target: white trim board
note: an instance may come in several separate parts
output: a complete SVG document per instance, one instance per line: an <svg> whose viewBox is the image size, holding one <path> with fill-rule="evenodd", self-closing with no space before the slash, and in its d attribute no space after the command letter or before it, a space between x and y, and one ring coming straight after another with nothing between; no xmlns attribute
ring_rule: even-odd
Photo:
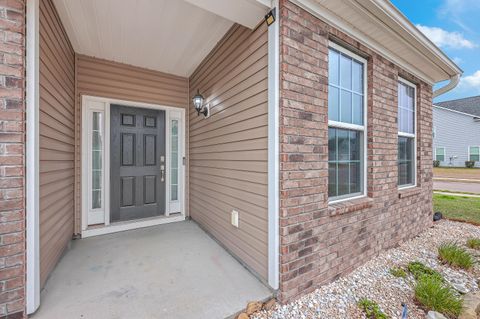
<svg viewBox="0 0 480 319"><path fill-rule="evenodd" d="M155 224L169 222L164 220L172 213L179 213L182 218L175 214L172 220L185 219L185 167L182 160L185 155L186 148L185 127L186 118L185 113L185 109L175 107L153 104L128 101L110 98L106 98L83 95L81 100L82 112L82 151L81 157L82 185L82 209L81 216L82 232L82 237L89 236L94 236L91 234L102 234L136 228L149 226ZM156 219L141 220L111 224L109 211L110 195L110 104L117 104L132 107L156 109L165 111L166 133L165 140L166 138L166 170L165 217L159 217L157 223ZM100 209L92 210L88 209L90 206L90 191L89 182L91 179L89 172L90 155L89 148L90 134L89 123L87 116L93 112L92 111L104 113L104 146L103 150L105 159L103 165L104 176L103 177L103 191L102 195L103 205ZM172 204L170 200L170 176L169 172L170 162L170 133L169 129L171 120L179 120L179 138L180 146L178 154L179 158L179 199ZM96 226L89 226L89 224L103 224L103 228ZM101 231L99 229L105 229Z"/></svg>
<svg viewBox="0 0 480 319"><path fill-rule="evenodd" d="M39 212L39 13L39 0L28 0L26 4L26 97L26 178L25 186L26 202L26 310L27 314L31 314L35 312L40 305L40 238L39 233L40 229Z"/></svg>
<svg viewBox="0 0 480 319"><path fill-rule="evenodd" d="M279 158L279 122L280 118L279 103L279 72L280 64L279 59L280 55L279 42L279 16L278 1L274 1L274 7L276 11L276 22L268 27L268 284L274 289L279 289L279 265L280 261L279 256L280 247L279 234L279 175L280 171Z"/></svg>

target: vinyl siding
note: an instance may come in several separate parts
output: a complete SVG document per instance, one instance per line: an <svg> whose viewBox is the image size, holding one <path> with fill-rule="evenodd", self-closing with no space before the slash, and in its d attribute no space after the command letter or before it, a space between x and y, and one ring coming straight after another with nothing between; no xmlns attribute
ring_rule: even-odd
<svg viewBox="0 0 480 319"><path fill-rule="evenodd" d="M263 23L254 31L237 25L232 28L199 66L190 78L190 98L199 90L211 107L211 116L207 119L197 115L192 106L189 108L190 124L189 147L190 159L190 215L196 221L249 267L263 278L267 279L268 261L268 224L267 199L268 139L267 133L268 121L268 55L268 34L266 25ZM230 214L233 209L239 211L239 228L233 227L230 222Z"/></svg>
<svg viewBox="0 0 480 319"><path fill-rule="evenodd" d="M39 56L40 62L39 77L40 99L39 112L40 190L40 279L42 287L61 256L72 236L74 224L74 168L75 134L74 130L75 116L74 94L75 90L74 52L51 0L40 1L40 51Z"/></svg>
<svg viewBox="0 0 480 319"><path fill-rule="evenodd" d="M435 160L435 151L437 147L445 147L445 161L440 163L441 166L448 166L451 164L458 167L465 167L465 161L469 160L468 155L468 150L469 146L480 146L480 121L474 121L474 117L434 107L433 110L433 125L434 129L433 148L433 157ZM450 157L457 156L457 158L450 163ZM480 168L480 163L476 161L476 166Z"/></svg>
<svg viewBox="0 0 480 319"><path fill-rule="evenodd" d="M81 228L81 188L80 184L81 178L81 164L80 160L81 148L81 96L86 95L109 98L138 102L157 104L167 106L184 108L188 106L188 79L155 71L128 65L80 55L76 55L77 92L76 99L77 110L76 123L77 137L76 141L77 145L76 164L76 207L75 232L80 234ZM185 180L188 185L188 172ZM186 128L188 135L188 124ZM186 148L188 151L188 144Z"/></svg>

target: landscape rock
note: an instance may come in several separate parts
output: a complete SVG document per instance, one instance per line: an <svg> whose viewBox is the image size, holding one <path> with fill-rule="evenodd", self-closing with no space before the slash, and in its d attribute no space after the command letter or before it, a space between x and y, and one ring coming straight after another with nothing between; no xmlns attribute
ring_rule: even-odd
<svg viewBox="0 0 480 319"><path fill-rule="evenodd" d="M285 305L276 304L271 310L265 309L253 315L252 319L298 319L307 318L350 319L365 318L364 314L357 304L361 298L367 298L377 303L382 311L390 318L401 318L402 302L408 306L408 319L425 319L427 314L414 300L414 292L415 280L410 273L406 278L397 278L390 273L391 267L399 267L405 269L408 263L414 261L419 261L439 272L452 285L456 285L457 289L467 293L465 298L473 292L479 291L480 266L477 262L471 270L466 271L443 264L438 260L438 246L445 242L455 242L465 246L467 238L480 238L480 227L469 224L444 220L440 220L417 237L407 241L396 248L384 251L349 274L327 285L322 286L313 292Z"/></svg>
<svg viewBox="0 0 480 319"><path fill-rule="evenodd" d="M429 311L427 314L426 319L447 319L443 314L433 311Z"/></svg>
<svg viewBox="0 0 480 319"><path fill-rule="evenodd" d="M272 299L268 300L270 301L265 302L263 306L263 310L264 310L268 311L273 309L274 308L276 304L276 300L272 298Z"/></svg>
<svg viewBox="0 0 480 319"><path fill-rule="evenodd" d="M261 302L255 301L253 302L249 302L246 308L246 314L250 316L251 315L261 310L263 305Z"/></svg>
<svg viewBox="0 0 480 319"><path fill-rule="evenodd" d="M245 313L240 313L237 317L237 319L249 319L249 316Z"/></svg>
<svg viewBox="0 0 480 319"><path fill-rule="evenodd" d="M480 311L480 293L476 292L478 293L469 293L464 296L463 301L464 301L462 313L460 314L459 319L477 319Z"/></svg>

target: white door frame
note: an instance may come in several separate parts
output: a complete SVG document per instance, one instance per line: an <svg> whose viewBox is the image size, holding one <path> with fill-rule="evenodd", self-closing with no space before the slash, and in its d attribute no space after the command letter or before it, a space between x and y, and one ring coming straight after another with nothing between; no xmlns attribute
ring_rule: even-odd
<svg viewBox="0 0 480 319"><path fill-rule="evenodd" d="M185 167L184 162L186 142L185 135L185 126L186 122L185 109L176 107L108 98L83 95L81 99L82 113L82 123L81 171L82 215L82 238L116 232L184 220L185 216ZM124 105L129 107L146 108L165 111L165 127L166 169L165 216L114 223L110 224L110 122L110 104ZM90 164L91 154L90 150L91 132L89 116L94 111L103 113L103 171L103 177L102 208L90 211L91 173ZM170 122L178 119L179 127L179 150L178 154L179 168L179 196L177 201L170 201L170 169L171 165L170 150L171 139ZM89 226L89 224L104 224L101 226Z"/></svg>

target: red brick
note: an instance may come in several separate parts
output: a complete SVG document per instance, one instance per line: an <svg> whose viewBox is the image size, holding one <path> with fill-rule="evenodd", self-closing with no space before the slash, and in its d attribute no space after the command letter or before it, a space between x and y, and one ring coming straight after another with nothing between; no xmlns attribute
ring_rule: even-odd
<svg viewBox="0 0 480 319"><path fill-rule="evenodd" d="M432 204L431 200L432 182L432 163L431 140L432 118L432 87L404 71L378 54L298 7L287 0L281 0L280 5L280 149L280 273L280 285L279 298L281 302L286 302L346 274L371 258L380 251L394 246L416 235L432 223ZM368 85L367 170L367 198L328 205L328 43L331 38L336 38L349 45L368 58ZM419 187L405 195L397 188L397 80L400 75L418 85L418 174L417 178Z"/></svg>

